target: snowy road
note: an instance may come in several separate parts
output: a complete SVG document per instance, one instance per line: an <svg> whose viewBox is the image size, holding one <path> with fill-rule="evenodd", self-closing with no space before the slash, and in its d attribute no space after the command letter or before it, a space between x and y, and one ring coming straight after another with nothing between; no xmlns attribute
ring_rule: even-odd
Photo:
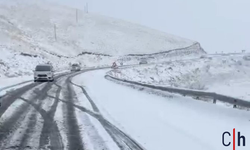
<svg viewBox="0 0 250 150"><path fill-rule="evenodd" d="M119 150L143 150L140 145L103 117L95 103L89 98L90 105L93 109L86 108L77 96L80 89L87 97L87 94L84 89L72 84L71 80L77 73L73 74L66 74L57 76L55 83L33 83L10 93L1 99L2 106L0 109L0 149L17 150L36 150L40 149L57 150ZM76 87L79 91L75 91Z"/></svg>
<svg viewBox="0 0 250 150"><path fill-rule="evenodd" d="M211 104L175 95L171 95L171 97L163 97L141 91L117 84L104 78L105 73L109 70L100 70L90 71L79 73L58 75L54 83L32 83L10 93L1 99L2 106L0 109L0 150L9 150L161 150L174 149L179 150L183 149L204 150L220 150L227 149L221 145L221 136L224 131L231 131L235 128L249 138L250 134L250 114L249 112Z"/></svg>

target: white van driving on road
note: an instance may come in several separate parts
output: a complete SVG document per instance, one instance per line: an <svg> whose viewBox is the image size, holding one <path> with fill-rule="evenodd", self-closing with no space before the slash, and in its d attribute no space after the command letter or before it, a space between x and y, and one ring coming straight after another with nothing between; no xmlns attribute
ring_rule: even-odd
<svg viewBox="0 0 250 150"><path fill-rule="evenodd" d="M54 74L53 67L50 65L44 64L46 65L37 65L34 72L34 82L41 81L48 81L53 82L54 80Z"/></svg>

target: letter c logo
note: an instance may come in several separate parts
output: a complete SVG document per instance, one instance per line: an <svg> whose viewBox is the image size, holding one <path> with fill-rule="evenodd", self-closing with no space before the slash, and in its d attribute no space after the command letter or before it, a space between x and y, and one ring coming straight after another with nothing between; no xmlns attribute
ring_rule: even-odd
<svg viewBox="0 0 250 150"><path fill-rule="evenodd" d="M222 144L227 147L230 146L231 142L230 142L227 144L225 144L225 139L224 139L226 134L228 134L230 136L232 135L228 132L224 132L222 135Z"/></svg>

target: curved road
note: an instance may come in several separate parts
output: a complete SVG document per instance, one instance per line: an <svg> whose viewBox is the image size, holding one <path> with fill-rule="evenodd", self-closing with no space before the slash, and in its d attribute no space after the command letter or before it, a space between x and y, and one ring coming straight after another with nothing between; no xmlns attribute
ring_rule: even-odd
<svg viewBox="0 0 250 150"><path fill-rule="evenodd" d="M71 82L71 80L74 76L89 70L86 70L78 73L64 74L59 75L53 83L46 82L42 83L32 83L26 86L16 90L7 95L4 96L1 100L2 105L0 109L0 149L3 150L56 150L85 150L88 144L82 136L81 132L87 132L84 127L78 120L77 111L87 115L96 119L113 141L119 150L144 150L141 146L122 131L103 117L98 108L83 87L80 86ZM80 88L92 106L93 110L89 110L83 106L79 105L73 86ZM98 141L106 141L99 134L96 139ZM100 150L109 149L105 144L100 146Z"/></svg>

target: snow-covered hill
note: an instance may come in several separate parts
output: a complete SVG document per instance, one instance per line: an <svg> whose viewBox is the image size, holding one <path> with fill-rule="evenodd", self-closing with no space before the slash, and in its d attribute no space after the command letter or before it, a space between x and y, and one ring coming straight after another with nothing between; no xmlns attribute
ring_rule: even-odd
<svg viewBox="0 0 250 150"><path fill-rule="evenodd" d="M105 65L109 65L120 56L132 54L148 54L166 52L170 51L174 49L178 50L187 47L193 47L192 52L197 53L203 53L202 47L192 46L198 44L196 42L158 31L139 25L120 20L89 13L85 13L82 11L52 3L45 0L0 0L0 50L3 55L0 55L0 76L15 76L30 73L36 64L50 62L54 64L58 70L68 67L68 63L77 61L88 66ZM91 54L105 54L113 56L93 55ZM90 54L78 55L85 52ZM76 18L76 13L78 17Z"/></svg>
<svg viewBox="0 0 250 150"><path fill-rule="evenodd" d="M0 6L0 21L2 30L4 30L4 34L11 38L24 43L28 42L32 42L35 46L39 46L51 52L66 55L74 56L84 51L109 54L114 55L156 53L156 52L167 51L173 49L185 47L192 45L194 41L189 40L175 36L134 24L127 22L106 17L98 15L84 13L78 10L78 22L76 22L76 9L63 7L59 5L53 4L40 0L33 1L29 0L1 0L3 1ZM54 33L54 25L56 25L57 40L55 40Z"/></svg>

